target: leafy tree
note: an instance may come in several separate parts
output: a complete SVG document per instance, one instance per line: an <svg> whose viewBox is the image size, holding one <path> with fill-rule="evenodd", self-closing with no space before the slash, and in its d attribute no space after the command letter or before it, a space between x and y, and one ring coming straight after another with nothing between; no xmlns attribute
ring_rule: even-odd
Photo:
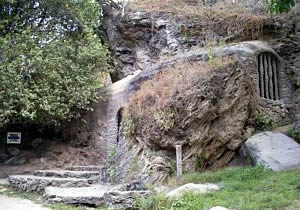
<svg viewBox="0 0 300 210"><path fill-rule="evenodd" d="M98 89L103 86L100 82L102 77L108 73L110 68L108 64L109 56L107 48L101 42L97 34L100 23L101 6L92 0L2 0L0 4L0 121L2 125L8 123L37 123L41 125L55 124L67 119L80 116L78 110L90 110L90 103L99 100Z"/></svg>
<svg viewBox="0 0 300 210"><path fill-rule="evenodd" d="M267 3L268 9L271 14L276 13L281 13L288 12L291 8L295 6L295 1L293 0L267 0Z"/></svg>

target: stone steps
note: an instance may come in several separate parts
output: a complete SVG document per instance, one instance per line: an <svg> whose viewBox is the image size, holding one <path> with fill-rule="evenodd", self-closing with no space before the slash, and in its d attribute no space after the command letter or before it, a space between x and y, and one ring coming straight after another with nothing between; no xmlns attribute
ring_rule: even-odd
<svg viewBox="0 0 300 210"><path fill-rule="evenodd" d="M104 196L104 193L111 189L111 186L107 185L94 185L90 187L71 188L49 187L45 188L45 192L43 196L47 202L52 203L56 203L61 202L67 204L82 204L92 206L103 206L105 203L103 196Z"/></svg>
<svg viewBox="0 0 300 210"><path fill-rule="evenodd" d="M98 182L98 179L88 179L68 178L46 177L35 176L31 175L15 175L13 176L9 176L9 182L12 187L18 189L28 192L34 192L32 191L40 192L44 191L45 188L49 186L64 187L87 187Z"/></svg>
<svg viewBox="0 0 300 210"><path fill-rule="evenodd" d="M66 170L77 171L99 171L105 166L70 166L72 167L67 167Z"/></svg>
<svg viewBox="0 0 300 210"><path fill-rule="evenodd" d="M99 171L80 171L62 170L36 170L33 175L36 176L45 177L49 177L66 178L73 178L86 179L95 178L99 177Z"/></svg>

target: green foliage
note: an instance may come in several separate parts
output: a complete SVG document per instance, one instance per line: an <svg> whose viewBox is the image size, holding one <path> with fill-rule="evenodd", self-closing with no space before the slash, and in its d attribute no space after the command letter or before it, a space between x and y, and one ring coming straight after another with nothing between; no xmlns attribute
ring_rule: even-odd
<svg viewBox="0 0 300 210"><path fill-rule="evenodd" d="M256 129L264 131L268 130L272 130L275 126L275 121L270 118L261 114L260 114L255 117L255 125Z"/></svg>
<svg viewBox="0 0 300 210"><path fill-rule="evenodd" d="M291 8L295 6L295 0L267 0L267 6L268 10L271 14L275 13L276 14L289 12Z"/></svg>
<svg viewBox="0 0 300 210"><path fill-rule="evenodd" d="M300 132L295 129L296 128L292 128L288 130L288 135L299 143L300 143Z"/></svg>
<svg viewBox="0 0 300 210"><path fill-rule="evenodd" d="M121 124L122 129L122 133L123 133L125 137L130 137L134 135L135 133L135 125L131 114L127 111L126 111L123 116Z"/></svg>
<svg viewBox="0 0 300 210"><path fill-rule="evenodd" d="M0 35L0 99L0 120L3 124L8 123L33 123L42 125L57 124L64 120L79 116L79 110L91 110L90 103L99 100L98 89L102 86L99 79L109 72L108 57L108 49L102 45L95 29L100 25L99 18L101 10L100 6L92 0L68 0L64 1L52 0L31 0L27 1L7 0L0 3L0 28L2 28Z"/></svg>
<svg viewBox="0 0 300 210"><path fill-rule="evenodd" d="M136 203L136 209L147 210L152 210L169 209L165 207L168 206L170 202L169 201L164 195L157 194L153 194L155 195L148 197L150 198L144 199L138 199Z"/></svg>
<svg viewBox="0 0 300 210"><path fill-rule="evenodd" d="M173 127L175 123L174 118L175 115L174 114L171 109L168 109L164 111L160 110L158 111L154 114L154 118L156 123L159 127L162 130L167 131Z"/></svg>

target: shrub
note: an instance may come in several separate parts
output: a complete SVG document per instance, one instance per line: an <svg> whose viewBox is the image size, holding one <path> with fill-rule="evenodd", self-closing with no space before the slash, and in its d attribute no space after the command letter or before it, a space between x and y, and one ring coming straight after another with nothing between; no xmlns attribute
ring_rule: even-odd
<svg viewBox="0 0 300 210"><path fill-rule="evenodd" d="M256 129L264 131L268 130L272 130L275 126L275 121L270 118L264 115L260 114L255 117L255 125Z"/></svg>
<svg viewBox="0 0 300 210"><path fill-rule="evenodd" d="M267 0L267 6L268 10L271 14L276 13L283 13L288 12L292 9L291 8L295 6L295 1L293 0Z"/></svg>
<svg viewBox="0 0 300 210"><path fill-rule="evenodd" d="M299 143L300 143L300 132L295 129L296 128L292 128L288 130L288 135Z"/></svg>

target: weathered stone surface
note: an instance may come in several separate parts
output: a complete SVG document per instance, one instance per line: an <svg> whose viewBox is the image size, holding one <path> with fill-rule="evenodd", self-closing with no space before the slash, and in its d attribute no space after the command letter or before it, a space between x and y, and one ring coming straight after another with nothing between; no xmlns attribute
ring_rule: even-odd
<svg viewBox="0 0 300 210"><path fill-rule="evenodd" d="M104 194L104 199L110 210L111 209L132 209L134 206L135 200L138 198L145 198L151 194L151 192L149 191L109 191Z"/></svg>
<svg viewBox="0 0 300 210"><path fill-rule="evenodd" d="M66 170L73 171L99 171L104 167L102 166L69 166L71 167L67 167Z"/></svg>
<svg viewBox="0 0 300 210"><path fill-rule="evenodd" d="M242 154L250 157L255 165L262 165L267 168L269 168L275 171L285 170L300 167L300 145L292 139L281 133L265 132L254 135L248 139L243 146L241 150Z"/></svg>
<svg viewBox="0 0 300 210"><path fill-rule="evenodd" d="M37 176L27 175L16 175L12 176L9 176L9 180L8 178L10 184L13 188L20 189L24 191L29 192L35 191L40 192L44 191L45 188L49 186L71 187L85 187L90 186L98 181L99 180L89 179L65 178L40 177Z"/></svg>
<svg viewBox="0 0 300 210"><path fill-rule="evenodd" d="M38 170L34 172L34 176L47 177L67 178L78 178L82 179L86 178L87 179L92 178L96 179L99 178L99 172L97 171L79 171L61 170Z"/></svg>
<svg viewBox="0 0 300 210"><path fill-rule="evenodd" d="M104 205L104 199L103 197L105 192L106 192L112 187L108 185L94 185L90 187L84 187L76 188L72 187L70 188L50 187L46 187L43 196L46 200L47 202L51 203L55 203L59 202L67 204L80 204L89 205L100 206Z"/></svg>
<svg viewBox="0 0 300 210"><path fill-rule="evenodd" d="M169 192L168 192L166 196L169 198L179 197L180 196L187 192L196 193L207 193L217 191L221 189L216 185L214 184L196 184L190 183L179 187Z"/></svg>
<svg viewBox="0 0 300 210"><path fill-rule="evenodd" d="M213 207L209 210L229 210L229 209L219 206L215 206L217 207Z"/></svg>
<svg viewBox="0 0 300 210"><path fill-rule="evenodd" d="M9 147L7 150L8 154L14 156L16 156L20 154L20 150L18 148L14 147Z"/></svg>
<svg viewBox="0 0 300 210"><path fill-rule="evenodd" d="M135 180L137 181L132 181L128 183L118 185L112 188L112 191L142 191L146 190L144 182L143 182L139 180Z"/></svg>

